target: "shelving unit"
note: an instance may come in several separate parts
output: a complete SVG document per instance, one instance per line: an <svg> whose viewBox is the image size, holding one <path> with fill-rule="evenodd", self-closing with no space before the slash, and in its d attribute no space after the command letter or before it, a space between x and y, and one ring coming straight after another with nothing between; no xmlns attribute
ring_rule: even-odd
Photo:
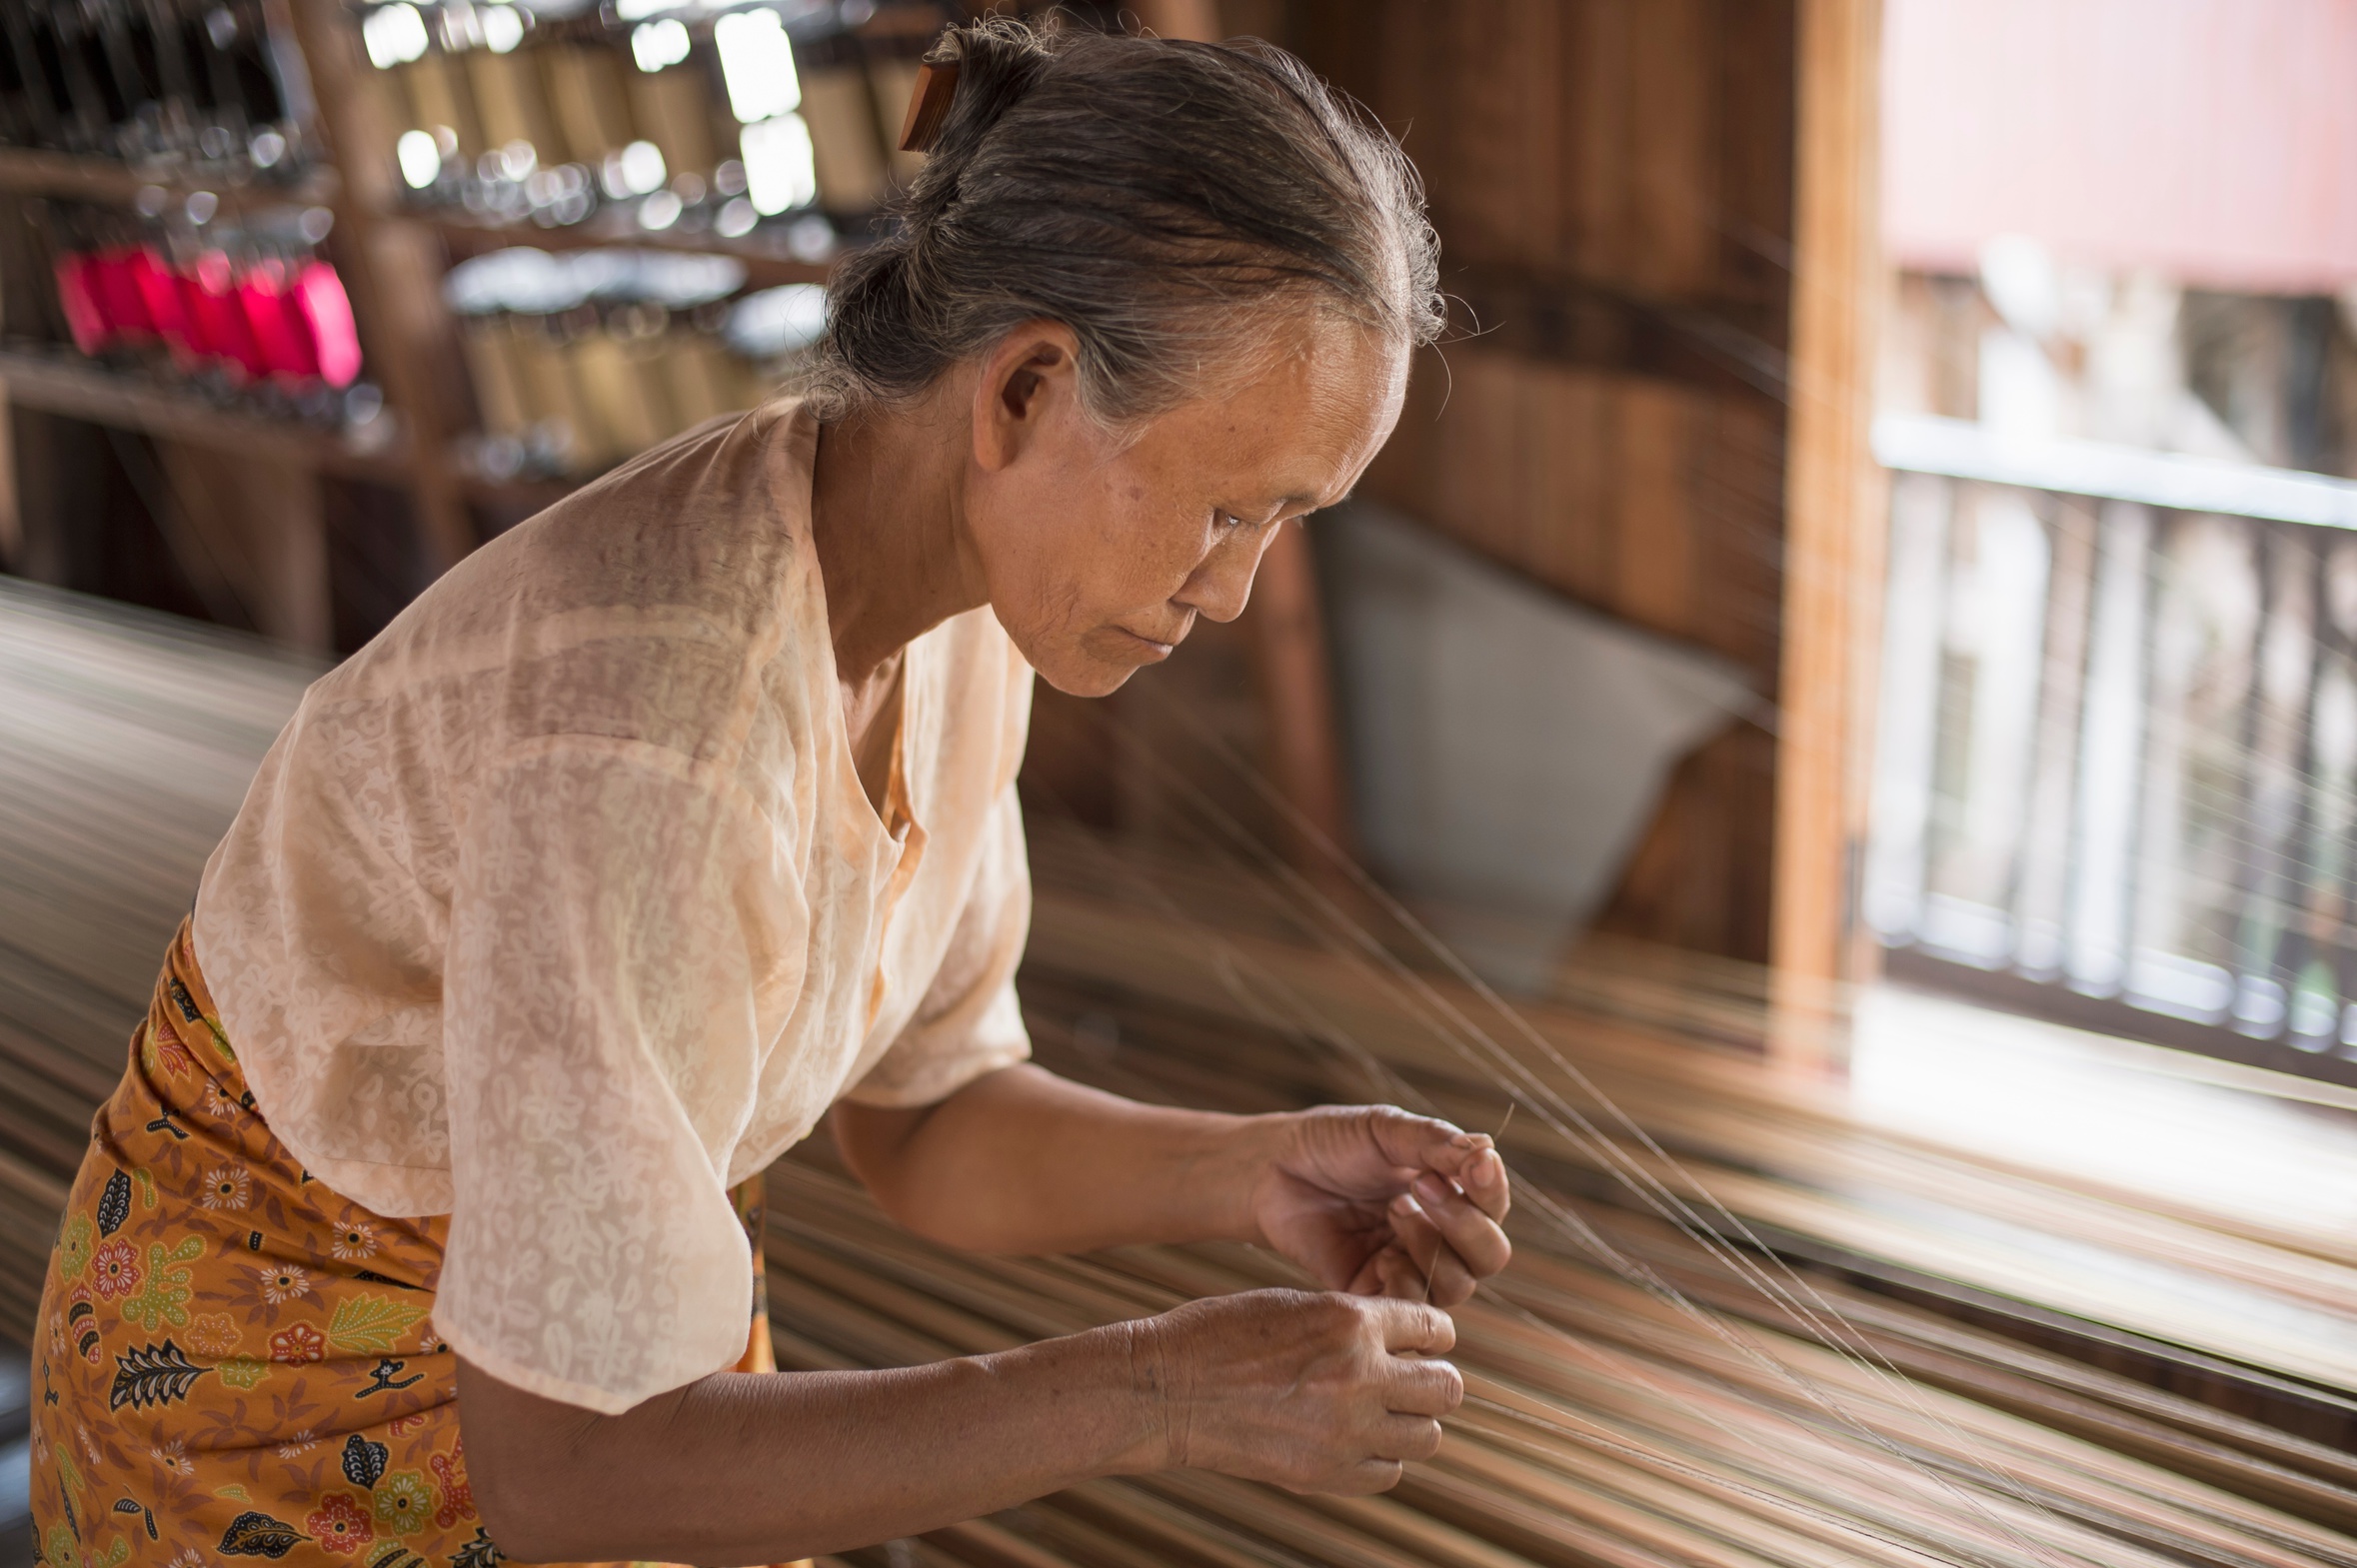
<svg viewBox="0 0 2357 1568"><path fill-rule="evenodd" d="M209 180L178 167L140 167L118 161L30 148L0 146L0 191L11 195L51 198L130 207L151 189L182 198L201 190L217 196L224 211L234 213L255 207L333 205L340 184L334 168L316 168L291 181L236 184L223 180Z"/></svg>
<svg viewBox="0 0 2357 1568"><path fill-rule="evenodd" d="M498 222L426 201L405 182L395 154L400 136L419 130L414 91L405 97L400 66L371 60L363 23L378 10L336 0L262 0L282 75L288 104L308 111L296 140L309 160L298 173L160 161L140 163L34 147L0 146L0 199L10 223L49 203L155 219L187 215L194 199L215 224L241 224L314 208L333 214L329 249L351 296L370 380L383 391L383 415L349 433L278 415L260 401L116 359L90 360L59 342L24 299L48 286L45 279L24 280L0 331L0 406L74 420L219 458L240 458L298 475L297 492L349 480L390 490L430 574L446 569L490 535L562 496L613 452L606 442L585 472L494 475L469 459L484 415L441 284L451 266L515 246L560 253L614 248L730 258L743 268L745 291L826 281L835 254L813 261L770 225L734 237L716 232L707 208L696 232L648 230L617 206L571 223ZM42 570L20 470L0 440L0 551L17 570ZM628 79L629 53L601 62L593 52L621 41L593 17L541 21L533 47L585 57L619 87ZM278 591L305 602L268 608L257 620L302 628L313 652L331 652L330 583L278 577ZM157 521L167 538L201 525L192 517ZM318 506L306 506L297 530L318 529ZM211 553L237 554L219 540L199 542ZM345 647L374 628L343 629ZM459 58L436 56L447 76ZM304 554L326 561L317 541Z"/></svg>

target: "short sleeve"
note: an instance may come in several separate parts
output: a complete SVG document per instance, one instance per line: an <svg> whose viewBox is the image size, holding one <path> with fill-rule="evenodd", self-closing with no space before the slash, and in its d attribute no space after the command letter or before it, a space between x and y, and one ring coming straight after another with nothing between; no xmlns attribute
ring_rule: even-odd
<svg viewBox="0 0 2357 1568"><path fill-rule="evenodd" d="M805 949L808 916L796 881L762 875L773 841L761 815L674 752L633 742L567 738L535 743L479 777L462 819L443 999L454 1206L434 1322L454 1349L506 1383L564 1402L612 1414L732 1364L744 1351L754 1286L752 1254L725 1188L727 1157L754 1104L761 1011L757 976L776 973L775 954Z"/></svg>
<svg viewBox="0 0 2357 1568"><path fill-rule="evenodd" d="M1011 784L994 806L984 837L975 878L933 982L902 1034L845 1098L864 1105L903 1108L937 1103L980 1076L1029 1059L1031 1051L1013 980L1027 941L1031 914L1031 888L1020 803Z"/></svg>

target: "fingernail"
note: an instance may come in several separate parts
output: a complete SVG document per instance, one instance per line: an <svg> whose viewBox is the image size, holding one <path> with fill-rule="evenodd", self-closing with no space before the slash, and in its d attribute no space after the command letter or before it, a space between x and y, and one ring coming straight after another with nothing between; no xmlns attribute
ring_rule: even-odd
<svg viewBox="0 0 2357 1568"><path fill-rule="evenodd" d="M1432 1202L1444 1202L1449 1195L1447 1187L1436 1175L1426 1173L1418 1176L1412 1184L1413 1189L1418 1196Z"/></svg>
<svg viewBox="0 0 2357 1568"><path fill-rule="evenodd" d="M1416 1205L1407 1192L1398 1193L1391 1201L1390 1206L1392 1211L1403 1214L1414 1213Z"/></svg>
<svg viewBox="0 0 2357 1568"><path fill-rule="evenodd" d="M1460 1132L1450 1139L1451 1145L1459 1149L1466 1149L1474 1146L1474 1139L1472 1135Z"/></svg>

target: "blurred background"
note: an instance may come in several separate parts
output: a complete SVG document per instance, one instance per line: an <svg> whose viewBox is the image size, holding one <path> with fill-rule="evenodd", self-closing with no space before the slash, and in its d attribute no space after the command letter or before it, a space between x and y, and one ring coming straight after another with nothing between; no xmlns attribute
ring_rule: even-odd
<svg viewBox="0 0 2357 1568"><path fill-rule="evenodd" d="M1354 502L1273 548L1251 611L1103 705L1041 693L1026 786L1045 878L1102 841L1185 858L1209 821L1341 900L1366 899L1326 851L1340 845L1489 979L1527 997L1571 996L1611 971L1742 1004L1741 1045L1902 1123L2164 1186L2193 1179L2175 1101L2091 1131L2118 1049L2165 1047L2169 1082L2261 1081L2342 1121L2252 1122L2232 1180L2330 1215L2355 1210L2343 1140L2357 1053L2357 0L1141 0L1062 6L1064 25L1265 37L1297 51L1401 134L1429 189L1455 330L1417 365L1403 424ZM609 467L788 379L825 325L824 281L914 165L894 149L919 55L964 7L912 0L15 0L0 7L0 1232L27 1259L47 1249L42 1197L70 1173L170 929L258 755L312 673L364 643L456 559ZM37 1277L0 1290L26 1322ZM22 1377L0 1387L22 1433Z"/></svg>

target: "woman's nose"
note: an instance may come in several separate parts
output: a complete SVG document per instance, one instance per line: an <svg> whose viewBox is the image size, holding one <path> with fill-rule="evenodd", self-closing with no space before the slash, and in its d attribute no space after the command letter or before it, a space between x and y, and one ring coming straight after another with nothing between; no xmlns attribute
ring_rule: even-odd
<svg viewBox="0 0 2357 1568"><path fill-rule="evenodd" d="M1241 530L1215 546L1174 600L1209 620L1224 623L1234 621L1244 610L1260 559L1277 534L1277 528Z"/></svg>

